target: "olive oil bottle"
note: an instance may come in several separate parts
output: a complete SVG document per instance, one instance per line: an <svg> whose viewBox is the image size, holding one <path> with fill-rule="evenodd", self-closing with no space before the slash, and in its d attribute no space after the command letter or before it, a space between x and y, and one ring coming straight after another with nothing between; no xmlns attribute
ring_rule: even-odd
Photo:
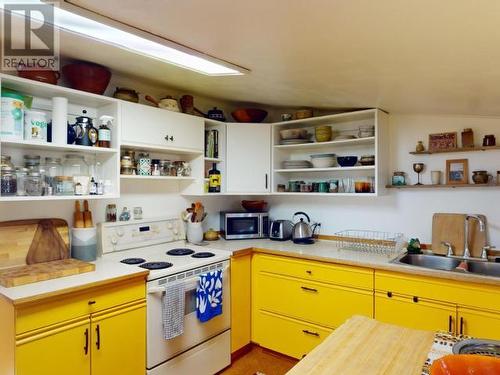
<svg viewBox="0 0 500 375"><path fill-rule="evenodd" d="M209 181L208 193L220 193L221 191L221 174L219 170L217 170L217 166L214 162L212 168L208 173Z"/></svg>

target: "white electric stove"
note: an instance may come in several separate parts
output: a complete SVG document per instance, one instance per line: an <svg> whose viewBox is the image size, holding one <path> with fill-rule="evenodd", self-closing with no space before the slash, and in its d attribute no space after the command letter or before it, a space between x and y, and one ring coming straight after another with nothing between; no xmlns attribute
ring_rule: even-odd
<svg viewBox="0 0 500 375"><path fill-rule="evenodd" d="M147 220L111 223L102 223L100 232L103 260L124 263L132 267L141 267L149 270L147 281L147 363L146 374L151 375L212 375L230 364L230 291L229 252L190 244L185 241L184 223L176 218L161 218ZM196 291L199 275L218 269L223 270L223 313L204 323L199 322L196 316ZM184 331L182 335L170 340L164 340L163 335L162 310L162 299L168 283L183 283L185 292Z"/></svg>

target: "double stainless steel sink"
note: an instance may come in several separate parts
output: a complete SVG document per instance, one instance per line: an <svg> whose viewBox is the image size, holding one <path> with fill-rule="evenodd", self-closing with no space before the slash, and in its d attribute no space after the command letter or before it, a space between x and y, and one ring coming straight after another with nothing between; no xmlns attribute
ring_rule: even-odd
<svg viewBox="0 0 500 375"><path fill-rule="evenodd" d="M467 259L466 262L468 271L458 270L455 268L464 260L459 258L448 257L440 255L412 254L403 254L392 261L392 263L408 265L430 269L447 271L467 273L490 276L500 277L500 263L496 263L471 259Z"/></svg>

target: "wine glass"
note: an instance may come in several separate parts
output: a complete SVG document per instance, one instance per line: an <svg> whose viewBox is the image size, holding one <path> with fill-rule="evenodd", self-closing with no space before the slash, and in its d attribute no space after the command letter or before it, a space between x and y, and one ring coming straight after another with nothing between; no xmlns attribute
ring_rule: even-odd
<svg viewBox="0 0 500 375"><path fill-rule="evenodd" d="M420 183L420 173L423 171L424 167L424 163L415 163L414 162L413 167L414 172L416 172L418 177L418 182L414 185L422 185L424 184Z"/></svg>

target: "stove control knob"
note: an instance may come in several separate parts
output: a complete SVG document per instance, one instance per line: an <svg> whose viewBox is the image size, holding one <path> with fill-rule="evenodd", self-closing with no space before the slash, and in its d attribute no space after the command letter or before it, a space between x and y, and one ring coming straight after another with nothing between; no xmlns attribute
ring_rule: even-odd
<svg viewBox="0 0 500 375"><path fill-rule="evenodd" d="M177 233L179 232L177 228L173 229L172 231L174 234L175 235L179 234Z"/></svg>
<svg viewBox="0 0 500 375"><path fill-rule="evenodd" d="M172 223L170 222L167 223L167 228L170 229L174 228L173 227Z"/></svg>
<svg viewBox="0 0 500 375"><path fill-rule="evenodd" d="M117 228L116 233L119 237L123 237L124 235L124 231L122 229L118 229Z"/></svg>
<svg viewBox="0 0 500 375"><path fill-rule="evenodd" d="M116 236L112 236L111 238L111 242L114 246L115 245L118 243L118 240Z"/></svg>

